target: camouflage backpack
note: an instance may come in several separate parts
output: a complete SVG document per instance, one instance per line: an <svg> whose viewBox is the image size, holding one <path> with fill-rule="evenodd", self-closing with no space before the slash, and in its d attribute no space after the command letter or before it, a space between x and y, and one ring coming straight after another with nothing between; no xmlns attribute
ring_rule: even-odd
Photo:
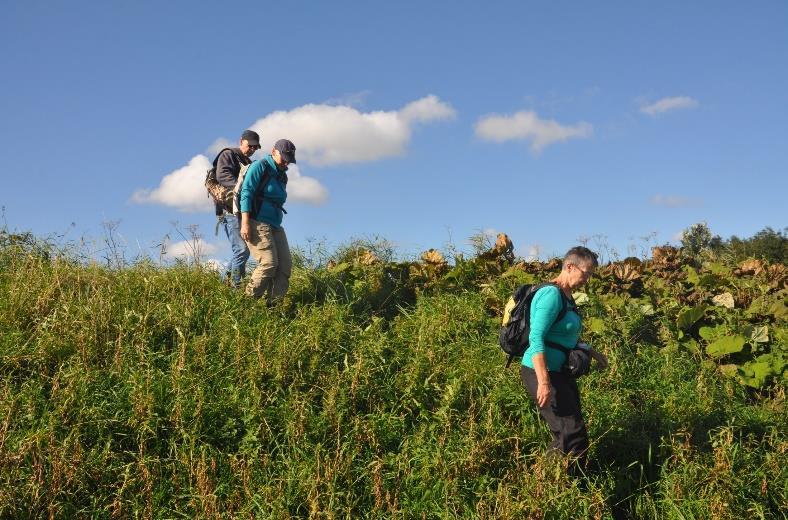
<svg viewBox="0 0 788 520"><path fill-rule="evenodd" d="M207 172L204 183L209 195L213 200L217 209L222 208L228 211L233 211L233 197L234 199L233 189L225 187L218 182L216 175L216 169L219 156L225 151L232 148L223 148L217 155L213 162L212 167ZM250 166L241 164L241 172L245 173L245 171Z"/></svg>

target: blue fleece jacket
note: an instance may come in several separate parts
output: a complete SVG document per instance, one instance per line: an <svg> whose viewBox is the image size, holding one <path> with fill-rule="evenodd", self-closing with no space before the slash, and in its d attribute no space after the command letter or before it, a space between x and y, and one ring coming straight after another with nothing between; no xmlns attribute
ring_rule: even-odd
<svg viewBox="0 0 788 520"><path fill-rule="evenodd" d="M269 175L269 180L262 189L263 200L256 214L249 216L254 219L270 225L277 229L281 227L283 215L282 206L287 199L286 184L286 174L278 169L270 153L262 159L253 162L246 173L240 192L240 211L251 213L253 208L253 198L266 171Z"/></svg>
<svg viewBox="0 0 788 520"><path fill-rule="evenodd" d="M562 307L560 289L554 286L546 286L537 291L531 303L529 345L522 358L522 365L534 368L532 359L535 354L544 353L548 371L559 372L566 359L566 355L560 350L548 347L544 342L549 341L571 349L577 344L582 330L581 318L578 314L569 308L561 320L553 324Z"/></svg>

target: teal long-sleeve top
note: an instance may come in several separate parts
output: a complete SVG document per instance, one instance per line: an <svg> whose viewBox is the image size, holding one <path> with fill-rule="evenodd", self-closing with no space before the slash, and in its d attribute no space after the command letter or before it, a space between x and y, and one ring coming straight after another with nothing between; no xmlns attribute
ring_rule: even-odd
<svg viewBox="0 0 788 520"><path fill-rule="evenodd" d="M277 229L281 227L283 215L282 207L287 198L286 186L287 180L286 171L279 171L273 158L270 154L261 159L253 162L246 173L240 192L240 212L248 212L253 219L270 225ZM268 181L262 189L262 201L256 214L251 215L253 208L253 201L256 191L266 172L271 176Z"/></svg>
<svg viewBox="0 0 788 520"><path fill-rule="evenodd" d="M582 329L581 317L570 306L565 315L560 321L554 323L562 307L560 289L555 286L546 286L536 292L531 303L529 345L522 358L522 365L533 368L533 356L540 353L544 354L548 371L559 372L566 359L566 354L557 349L548 347L546 341L556 343L570 349L576 346Z"/></svg>

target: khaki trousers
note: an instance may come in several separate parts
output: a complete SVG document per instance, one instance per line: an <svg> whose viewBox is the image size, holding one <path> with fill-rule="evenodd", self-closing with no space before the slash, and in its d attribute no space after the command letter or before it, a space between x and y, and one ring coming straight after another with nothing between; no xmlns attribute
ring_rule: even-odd
<svg viewBox="0 0 788 520"><path fill-rule="evenodd" d="M251 219L251 236L247 244L251 254L258 264L253 272L246 288L245 293L256 298L264 297L270 302L281 299L287 291L292 267L292 259L284 228L277 229L268 224Z"/></svg>

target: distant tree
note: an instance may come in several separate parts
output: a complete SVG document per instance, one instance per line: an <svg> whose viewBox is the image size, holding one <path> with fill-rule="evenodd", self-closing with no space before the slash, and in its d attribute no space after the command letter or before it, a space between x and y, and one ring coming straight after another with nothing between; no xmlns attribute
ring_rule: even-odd
<svg viewBox="0 0 788 520"><path fill-rule="evenodd" d="M695 256L703 252L711 251L714 246L718 246L722 240L718 236L714 236L708 226L704 221L693 225L686 229L682 232L681 245L683 252L691 256Z"/></svg>
<svg viewBox="0 0 788 520"><path fill-rule="evenodd" d="M741 259L748 257L752 257L764 259L772 263L785 263L788 259L788 226L781 231L776 231L770 227L766 227L749 238L742 239L734 235L728 240L726 244L736 258Z"/></svg>

